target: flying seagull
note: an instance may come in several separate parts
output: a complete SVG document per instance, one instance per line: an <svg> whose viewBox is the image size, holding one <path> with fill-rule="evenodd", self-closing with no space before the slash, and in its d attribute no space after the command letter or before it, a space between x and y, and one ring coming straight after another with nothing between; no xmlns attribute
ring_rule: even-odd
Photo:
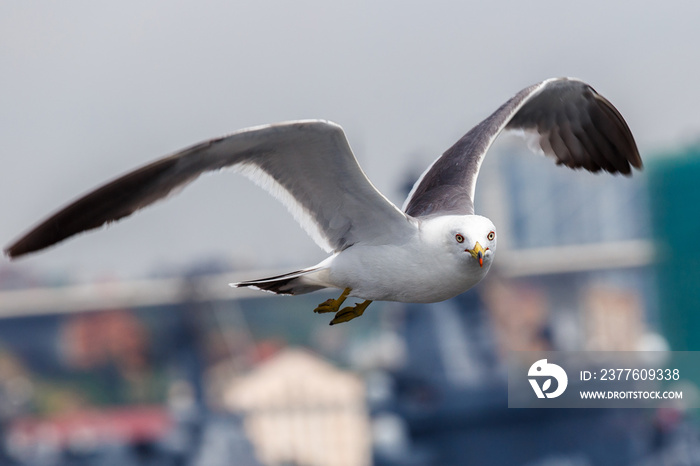
<svg viewBox="0 0 700 466"><path fill-rule="evenodd" d="M384 197L365 176L352 152L341 126L322 120L293 121L244 129L224 137L209 140L131 171L81 197L47 218L6 248L5 253L12 258L46 248L76 234L114 222L177 191L206 172L230 167L248 177L279 199L320 247L331 255L317 265L286 274L230 284L235 287L249 287L278 294L298 295L329 287L343 290L338 299L328 299L314 310L318 313L335 312L331 325L359 317L373 300L426 303L447 300L475 286L487 273L493 261L497 242L496 228L490 220L473 212L475 187L481 163L490 146L502 130L513 130L533 137L537 149L569 168L631 175L632 167L642 169L642 161L629 127L614 106L585 82L570 78L552 78L523 89L465 135L432 164L417 181L401 209ZM352 306L340 307L349 296L363 300Z"/></svg>

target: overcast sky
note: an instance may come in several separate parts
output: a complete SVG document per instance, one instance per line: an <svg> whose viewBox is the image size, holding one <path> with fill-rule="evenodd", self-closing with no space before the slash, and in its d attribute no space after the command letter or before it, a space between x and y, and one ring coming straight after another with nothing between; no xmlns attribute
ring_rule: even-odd
<svg viewBox="0 0 700 466"><path fill-rule="evenodd" d="M565 75L583 78L614 103L627 120L645 157L694 141L700 133L700 69L700 2L495 2L259 1L92 1L0 2L0 152L4 166L0 173L0 241L4 245L47 214L79 194L124 171L197 142L252 125L302 118L328 118L342 125L363 168L375 185L396 203L401 204L400 185L407 173L423 168L475 124L521 88L548 77ZM308 266L325 256L278 203L239 175L223 173L201 179L178 196L103 231L80 236L48 251L3 267L87 276L143 277L159 267L180 267L202 257L234 258L249 267Z"/></svg>

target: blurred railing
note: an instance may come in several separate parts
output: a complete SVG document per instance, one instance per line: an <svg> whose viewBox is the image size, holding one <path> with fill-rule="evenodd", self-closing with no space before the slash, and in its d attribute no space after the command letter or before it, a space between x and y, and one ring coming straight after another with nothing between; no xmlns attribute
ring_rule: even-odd
<svg viewBox="0 0 700 466"><path fill-rule="evenodd" d="M253 276L269 276L279 274L279 271L269 271L256 272L215 274L195 277L160 278L125 281L114 281L74 285L70 286L29 288L14 290L0 291L0 318L66 313L139 307L180 303L184 300L195 301L215 301L268 296L272 295L247 288L232 289L228 284Z"/></svg>

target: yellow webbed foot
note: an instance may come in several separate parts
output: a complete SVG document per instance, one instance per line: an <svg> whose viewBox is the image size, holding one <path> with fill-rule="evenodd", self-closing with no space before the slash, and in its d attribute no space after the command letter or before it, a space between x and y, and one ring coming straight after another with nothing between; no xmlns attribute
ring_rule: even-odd
<svg viewBox="0 0 700 466"><path fill-rule="evenodd" d="M340 323L347 322L357 317L361 316L372 301L371 300L367 300L350 307L346 307L337 312L334 318L330 323L330 325L334 325Z"/></svg>
<svg viewBox="0 0 700 466"><path fill-rule="evenodd" d="M350 288L346 288L337 299L329 299L318 305L314 310L315 313L321 313L338 312L339 309L348 296L351 290Z"/></svg>

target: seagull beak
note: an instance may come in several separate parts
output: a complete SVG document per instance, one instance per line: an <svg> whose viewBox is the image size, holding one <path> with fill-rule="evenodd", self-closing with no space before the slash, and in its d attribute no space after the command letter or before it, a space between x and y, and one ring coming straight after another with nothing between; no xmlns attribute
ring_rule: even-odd
<svg viewBox="0 0 700 466"><path fill-rule="evenodd" d="M483 267L483 259L485 252L490 249L488 248L483 248L478 241L477 241L473 249L466 249L465 252L469 252L472 256L474 258L478 260L480 267Z"/></svg>

